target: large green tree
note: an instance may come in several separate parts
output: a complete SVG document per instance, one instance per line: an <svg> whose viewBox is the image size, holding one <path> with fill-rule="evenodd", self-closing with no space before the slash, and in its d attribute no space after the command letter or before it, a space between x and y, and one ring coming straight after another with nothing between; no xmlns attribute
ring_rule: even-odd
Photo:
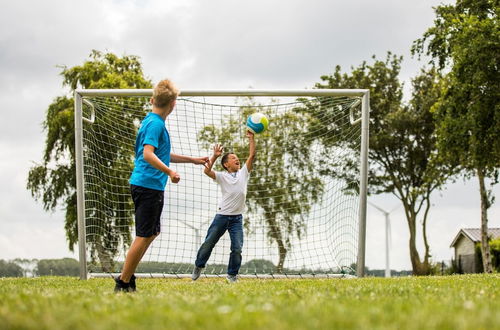
<svg viewBox="0 0 500 330"><path fill-rule="evenodd" d="M247 194L248 215L245 219L245 227L249 227L251 222L260 219L264 222L270 243L275 243L278 249L279 259L276 269L277 272L283 272L286 256L292 250L291 240L294 235L300 239L307 229L304 217L314 204L320 200L323 195L324 187L320 172L319 163L315 161L317 157L312 150L311 145L314 141L307 137L308 123L312 121L308 114L297 111L275 112L273 106L261 107L251 98L246 104L238 108L237 113L224 118L220 126L208 125L199 132L198 138L206 149L211 149L212 144L219 143L225 146L226 151L232 151L244 160L249 154L248 142L237 138L242 135L241 128L247 117L254 112L260 112L266 114L271 120L271 125L276 128L256 136L256 142L257 152L251 176L251 182Z"/></svg>
<svg viewBox="0 0 500 330"><path fill-rule="evenodd" d="M65 211L65 231L71 252L78 240L76 206L75 136L74 121L74 107L73 92L76 88L95 89L112 88L117 89L152 88L151 80L145 79L139 57L127 55L120 57L110 53L104 53L94 50L82 65L62 68L63 86L69 89L67 94L56 98L48 108L43 126L46 136L45 147L42 162L34 165L29 171L27 186L34 198L42 202L45 210L54 210L60 204ZM118 251L120 242L125 245L130 243L130 227L132 219L128 200L123 200L128 194L124 192L106 195L106 187L102 185L94 185L95 194L101 201L97 206L89 210L87 216L98 218L107 229L87 237L89 250L94 260L99 259L104 271L113 271L113 258ZM99 130L94 133L100 135L101 139L112 141L114 144L104 144L97 152L106 154L104 159L108 159L108 163L102 165L115 172L113 176L117 180L126 182L128 174L132 168L133 150L120 144L121 140ZM135 134L134 118L123 110L124 102L117 99L111 110L121 121L131 123L127 128L131 134ZM118 168L115 164L125 164ZM106 210L102 206L109 206ZM94 168L89 170L99 171Z"/></svg>
<svg viewBox="0 0 500 330"><path fill-rule="evenodd" d="M409 244L410 257L414 275L425 275L431 273L430 256L430 249L427 238L427 219L431 204L430 197L433 191L440 188L449 176L449 169L434 158L436 151L435 130L434 122L430 109L439 95L439 75L433 70L423 70L412 82L413 90L411 101L405 105L403 101L403 87L398 77L402 58L389 53L385 61L377 60L374 56L374 63L370 65L364 62L349 73L341 73L341 69L338 65L333 74L320 77L323 82L316 84L316 88L358 88L369 89L371 109L370 116L369 157L370 161L369 174L369 194L393 193L403 204L410 235ZM352 175L358 173L356 163L350 161L338 160L333 165L341 170L332 171L334 176L347 181L353 180ZM419 218L422 225L421 232L424 249L422 258L417 247L417 222ZM347 147L359 153L359 144L353 140ZM322 113L313 113L319 119ZM323 141L328 151L328 141ZM342 130L340 124L336 129Z"/></svg>
<svg viewBox="0 0 500 330"><path fill-rule="evenodd" d="M434 109L438 125L437 133L440 156L451 164L460 166L466 177L476 176L479 182L481 207L481 242L484 271L492 272L490 252L488 241L488 226L487 209L494 203L494 197L484 181L488 178L497 184L500 165L500 24L499 18L500 6L498 0L459 0L454 4L442 5L435 8L436 17L433 25L424 33L422 38L415 41L412 49L414 53L429 55L434 63L447 74L442 94Z"/></svg>

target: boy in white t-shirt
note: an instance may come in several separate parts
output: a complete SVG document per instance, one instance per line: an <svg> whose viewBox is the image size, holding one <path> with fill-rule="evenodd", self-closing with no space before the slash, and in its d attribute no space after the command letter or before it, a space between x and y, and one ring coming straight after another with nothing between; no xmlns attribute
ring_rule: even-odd
<svg viewBox="0 0 500 330"><path fill-rule="evenodd" d="M231 250L228 268L228 272L227 280L230 282L236 282L238 273L241 265L241 255L243 243L243 219L242 214L245 208L245 203L247 188L247 184L255 156L255 146L254 133L247 131L247 136L249 140L249 156L244 165L240 170L240 162L237 156L233 153L228 153L223 156L221 160L221 164L226 171L218 172L212 170L213 165L217 159L223 152L223 147L218 144L214 146L214 151L209 163L204 169L204 173L213 179L220 185L222 194L215 217L208 230L206 238L204 242L199 249L195 263L195 268L192 275L192 280L197 280L206 264L215 245L223 234L228 230L231 241Z"/></svg>

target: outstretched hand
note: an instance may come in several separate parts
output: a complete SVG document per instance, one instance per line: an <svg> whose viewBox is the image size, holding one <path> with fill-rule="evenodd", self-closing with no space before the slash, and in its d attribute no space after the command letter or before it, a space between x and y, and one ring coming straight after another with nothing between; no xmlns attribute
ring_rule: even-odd
<svg viewBox="0 0 500 330"><path fill-rule="evenodd" d="M220 144L215 144L217 145L214 145L213 149L213 153L215 157L219 157L223 152L224 151L224 147Z"/></svg>
<svg viewBox="0 0 500 330"><path fill-rule="evenodd" d="M253 139L254 137L254 133L248 130L246 131L246 135L249 139Z"/></svg>

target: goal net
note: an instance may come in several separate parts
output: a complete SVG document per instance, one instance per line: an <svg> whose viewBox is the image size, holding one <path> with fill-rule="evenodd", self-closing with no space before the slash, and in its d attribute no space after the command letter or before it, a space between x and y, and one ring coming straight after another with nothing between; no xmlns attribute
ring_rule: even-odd
<svg viewBox="0 0 500 330"><path fill-rule="evenodd" d="M250 92L182 92L175 109L166 120L172 147L172 153L191 156L211 156L213 145L220 142L228 152L234 152L243 163L249 152L245 122L250 113L261 112L269 118L269 130L255 136L257 153L249 180L244 220L244 240L240 275L265 276L333 276L337 274L353 274L359 261L360 231L363 227L362 196L367 190L362 185L360 153L362 136L361 113L362 92L315 90L299 92ZM129 246L135 235L133 203L131 199L129 179L133 166L136 134L142 119L151 109L149 101L152 91L82 90L76 93L76 126L78 205L80 256L82 272L91 276L120 272ZM171 163L170 167L181 175L179 184L167 183L161 222L161 233L152 243L139 265L136 275L161 276L183 276L192 273L197 252L217 211L220 189L214 181L204 174L202 165ZM226 274L231 243L227 232L215 246L202 276L217 276ZM223 171L219 160L213 170Z"/></svg>

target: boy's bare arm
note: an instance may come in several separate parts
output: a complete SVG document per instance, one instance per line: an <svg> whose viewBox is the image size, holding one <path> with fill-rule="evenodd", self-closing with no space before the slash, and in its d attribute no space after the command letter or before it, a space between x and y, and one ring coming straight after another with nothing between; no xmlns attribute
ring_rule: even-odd
<svg viewBox="0 0 500 330"><path fill-rule="evenodd" d="M146 161L152 166L157 169L167 174L170 178L173 183L178 183L180 179L180 177L178 173L171 169L162 162L157 156L154 152L155 148L154 146L146 144L145 146L144 144L143 156Z"/></svg>
<svg viewBox="0 0 500 330"><path fill-rule="evenodd" d="M246 166L249 173L251 171L253 167L253 163L255 158L256 150L254 135L252 132L248 131L247 132L247 136L249 140L249 156L247 160L246 161Z"/></svg>
<svg viewBox="0 0 500 330"><path fill-rule="evenodd" d="M205 166L204 173L211 178L215 180L216 176L215 172L212 169L213 166L218 157L222 154L223 150L223 146L219 145L221 144L216 144L213 149L214 151L207 165Z"/></svg>
<svg viewBox="0 0 500 330"><path fill-rule="evenodd" d="M171 152L170 157L170 161L173 163L190 163L199 165L203 165L207 163L209 159L207 158L209 157L193 157L175 154Z"/></svg>

